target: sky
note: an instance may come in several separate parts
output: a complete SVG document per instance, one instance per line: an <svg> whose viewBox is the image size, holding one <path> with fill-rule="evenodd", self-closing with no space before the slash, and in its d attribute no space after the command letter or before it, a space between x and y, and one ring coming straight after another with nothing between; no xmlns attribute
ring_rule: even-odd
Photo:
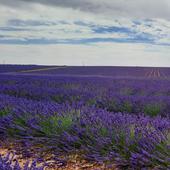
<svg viewBox="0 0 170 170"><path fill-rule="evenodd" d="M55 65L78 65L131 66L157 66L170 67L170 0L0 0L0 64L32 64Z"/></svg>

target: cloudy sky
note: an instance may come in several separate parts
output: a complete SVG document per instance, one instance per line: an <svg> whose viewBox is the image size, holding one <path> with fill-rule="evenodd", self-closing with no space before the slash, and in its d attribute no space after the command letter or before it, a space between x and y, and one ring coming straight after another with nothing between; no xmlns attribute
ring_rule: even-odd
<svg viewBox="0 0 170 170"><path fill-rule="evenodd" d="M122 65L145 66L170 66L170 0L0 0L0 63L36 64L69 65Z"/></svg>

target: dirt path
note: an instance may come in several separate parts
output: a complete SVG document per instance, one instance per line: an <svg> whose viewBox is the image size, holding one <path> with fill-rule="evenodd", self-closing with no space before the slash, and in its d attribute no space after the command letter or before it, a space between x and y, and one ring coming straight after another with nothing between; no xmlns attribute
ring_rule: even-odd
<svg viewBox="0 0 170 170"><path fill-rule="evenodd" d="M117 168L115 164L109 165L109 166L105 164L100 164L93 162L89 162L80 158L78 155L70 155L68 161L64 163L66 164L61 166L61 162L57 162L53 160L50 159L50 156L45 158L46 162L49 165L43 169L45 170L119 170L119 168ZM35 159L33 158L28 158L30 159L22 158L22 155L15 155L13 159L13 164L15 164L15 160L18 160L19 165L22 167L24 167L24 166L28 160L31 162ZM12 157L12 154L10 149L4 148L0 148L0 154L3 158L4 157L9 153L11 153L10 158ZM38 167L40 167L42 164L43 163L38 163ZM15 152L15 150L12 151Z"/></svg>
<svg viewBox="0 0 170 170"><path fill-rule="evenodd" d="M47 68L35 69L29 70L19 71L19 73L27 73L36 72L43 71L54 70L63 68L67 68L64 66L59 66L55 67L51 67Z"/></svg>

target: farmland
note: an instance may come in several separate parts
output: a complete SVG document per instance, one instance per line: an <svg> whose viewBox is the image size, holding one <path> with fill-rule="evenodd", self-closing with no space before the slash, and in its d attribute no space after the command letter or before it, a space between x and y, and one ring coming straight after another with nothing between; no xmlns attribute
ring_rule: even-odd
<svg viewBox="0 0 170 170"><path fill-rule="evenodd" d="M60 167L64 168L69 160L68 155L78 155L79 159L95 163L98 165L106 164L107 169L137 169L170 169L170 68L129 67L73 67L63 66L59 67L51 66L21 66L17 65L9 66L0 65L0 144L2 148L12 150L17 155L22 155L27 161L31 158L35 160L32 164L32 169L43 169L43 165L49 167L47 158L50 154L50 159ZM10 163L10 157L0 157L0 169L3 167L16 169L20 166L18 162ZM40 163L42 167L36 168Z"/></svg>

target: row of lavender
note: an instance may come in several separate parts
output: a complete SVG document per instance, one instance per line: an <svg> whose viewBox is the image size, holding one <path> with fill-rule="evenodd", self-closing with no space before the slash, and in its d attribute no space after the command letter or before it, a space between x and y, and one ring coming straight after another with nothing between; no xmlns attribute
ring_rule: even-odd
<svg viewBox="0 0 170 170"><path fill-rule="evenodd" d="M134 115L119 113L108 112L102 109L98 109L80 105L57 104L54 102L41 101L37 102L30 100L7 96L9 95L0 95L0 117L1 115L0 124L0 130L1 140L10 139L14 141L21 142L24 147L24 154L28 156L35 154L30 151L31 146L36 146L36 153L39 153L39 158L42 153L50 151L56 157L65 153L74 153L78 152L84 158L92 161L105 162L109 163L116 162L121 167L129 168L157 167L168 168L170 165L169 139L170 121L166 118L157 117L153 118L142 115Z"/></svg>
<svg viewBox="0 0 170 170"><path fill-rule="evenodd" d="M82 105L86 105L92 107L106 109L107 111L120 112L126 112L132 114L144 113L144 114L152 116L156 116L158 115L166 117L170 117L170 81L166 80L146 80L144 79L136 81L136 79L122 79L82 78L77 78L41 76L29 76L24 75L22 76L0 76L0 94L4 94L16 97L29 99L39 101L54 101L60 104L68 102L70 104L78 103Z"/></svg>

